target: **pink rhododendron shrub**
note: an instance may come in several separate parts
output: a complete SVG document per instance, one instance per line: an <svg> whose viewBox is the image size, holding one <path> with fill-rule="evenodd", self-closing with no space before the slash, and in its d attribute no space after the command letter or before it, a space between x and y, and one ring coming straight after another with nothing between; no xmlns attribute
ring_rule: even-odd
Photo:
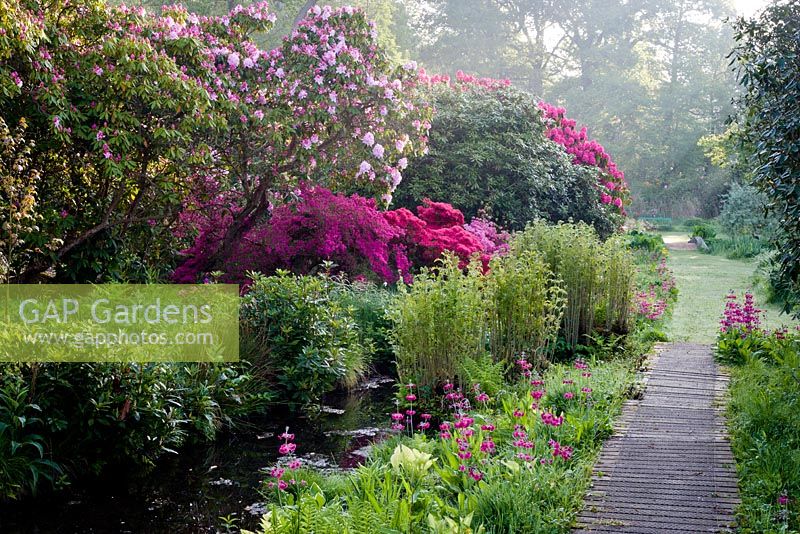
<svg viewBox="0 0 800 534"><path fill-rule="evenodd" d="M359 193L388 205L411 156L424 152L429 125L427 105L419 98L416 66L412 64L397 68L391 65L377 42L374 27L359 9L314 6L279 49L263 52L248 41L216 52L214 63L221 79L217 96L235 102L238 111L228 117L226 137L229 141L220 153L221 159L232 161L228 186L242 191L240 204L231 207L232 219L214 250L204 251L201 271L219 269L238 254L240 243L268 210L272 194L294 186L296 176L338 191Z"/></svg>
<svg viewBox="0 0 800 534"><path fill-rule="evenodd" d="M541 219L553 222L572 220L592 224L603 237L612 233L621 225L620 209L612 200L604 202L605 184L614 178L609 176L600 185L597 167L573 164L574 157L565 147L547 136L553 126L543 113L537 97L513 87L508 80L482 79L459 72L453 80L446 76L432 76L422 70L417 78L436 110L431 125L427 153L411 162L394 196L396 206L414 210L426 197L448 203L463 213L468 220L485 213L508 229L521 230L532 220Z"/></svg>
<svg viewBox="0 0 800 534"><path fill-rule="evenodd" d="M429 87L439 84L441 84L460 91L466 91L472 88L481 88L489 90L496 90L510 87L512 82L508 79L496 79L485 77L480 77L467 74L460 70L456 71L456 78L454 82L449 75L442 75L438 74L430 75L422 67L419 72L419 78L420 82L425 84Z"/></svg>
<svg viewBox="0 0 800 534"><path fill-rule="evenodd" d="M595 167L600 170L598 177L598 185L601 203L615 206L621 214L625 213L624 205L628 202L629 190L624 178L624 173L618 169L611 157L599 142L588 138L587 128L583 126L578 131L576 121L565 116L566 110L540 101L539 105L543 112L548 125L547 136L552 140L564 146L567 152L572 155L574 164Z"/></svg>

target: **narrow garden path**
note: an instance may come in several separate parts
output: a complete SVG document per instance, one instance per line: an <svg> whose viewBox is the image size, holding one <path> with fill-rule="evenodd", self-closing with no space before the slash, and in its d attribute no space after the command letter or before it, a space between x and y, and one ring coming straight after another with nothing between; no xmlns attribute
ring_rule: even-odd
<svg viewBox="0 0 800 534"><path fill-rule="evenodd" d="M733 458L727 439L721 398L727 387L727 379L719 372L709 345L681 343L661 345L653 358L643 398L630 401L626 404L613 437L606 442L594 470L592 486L587 495L586 506L579 518L576 534L593 532L624 533L669 533L729 532L734 521L734 509L738 501L737 482Z"/></svg>
<svg viewBox="0 0 800 534"><path fill-rule="evenodd" d="M613 436L605 444L593 474L593 481L575 533L603 532L614 533L668 533L730 532L734 521L734 508L738 502L737 479L725 425L724 411L727 378L716 365L712 353L726 296L732 290L741 296L744 291L753 289L754 262L733 260L693 250L685 233L672 232L661 234L670 251L668 266L674 273L679 296L666 330L673 343L659 345L646 374L646 388L641 399L627 401ZM767 312L764 327L771 328L794 323L774 305L767 304L756 289L757 304Z"/></svg>

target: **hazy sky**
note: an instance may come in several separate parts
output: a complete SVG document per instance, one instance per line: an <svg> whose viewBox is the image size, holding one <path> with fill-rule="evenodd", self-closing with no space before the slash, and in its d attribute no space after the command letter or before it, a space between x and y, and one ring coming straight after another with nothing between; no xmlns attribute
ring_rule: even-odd
<svg viewBox="0 0 800 534"><path fill-rule="evenodd" d="M734 5L736 9L739 14L747 16L751 16L765 6L768 2L768 0L734 0Z"/></svg>

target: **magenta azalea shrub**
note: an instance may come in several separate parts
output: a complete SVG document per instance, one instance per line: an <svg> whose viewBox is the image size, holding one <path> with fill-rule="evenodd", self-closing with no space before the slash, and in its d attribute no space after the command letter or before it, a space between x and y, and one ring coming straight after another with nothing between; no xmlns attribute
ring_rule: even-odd
<svg viewBox="0 0 800 534"><path fill-rule="evenodd" d="M379 210L375 200L355 195L338 194L320 186L302 186L296 193L296 199L282 202L243 235L232 255L223 265L224 278L233 281L246 281L248 272L273 273L280 268L299 274L309 274L320 268L323 262L334 262L336 271L355 277L366 275L388 282L395 282L400 276L409 282L414 269L431 265L446 251L454 252L465 265L473 255L478 254L486 265L492 254L504 253L509 236L488 219L476 219L465 226L463 214L448 204L427 201L417 209L418 216L405 209L383 212ZM184 252L186 259L175 271L173 280L185 283L196 281L206 274L202 269L204 256L217 248L233 218L218 197L203 206L213 208L206 212L198 209L188 210L182 214L181 236L197 233L194 244Z"/></svg>

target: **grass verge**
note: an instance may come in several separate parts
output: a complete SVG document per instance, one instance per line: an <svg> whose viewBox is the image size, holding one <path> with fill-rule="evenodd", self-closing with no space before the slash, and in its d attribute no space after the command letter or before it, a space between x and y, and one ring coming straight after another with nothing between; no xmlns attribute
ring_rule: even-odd
<svg viewBox="0 0 800 534"><path fill-rule="evenodd" d="M749 261L730 260L723 257L706 254L697 251L679 250L670 250L668 264L675 277L680 296L675 306L668 327L668 334L673 341L684 341L704 343L713 343L718 330L721 310L719 305L730 291L742 292L746 290L754 290L753 276L756 264ZM761 305L765 312L763 327L776 328L784 324L793 324L789 317L782 315L778 306L769 304ZM670 232L662 234L666 242L680 240L685 234Z"/></svg>

